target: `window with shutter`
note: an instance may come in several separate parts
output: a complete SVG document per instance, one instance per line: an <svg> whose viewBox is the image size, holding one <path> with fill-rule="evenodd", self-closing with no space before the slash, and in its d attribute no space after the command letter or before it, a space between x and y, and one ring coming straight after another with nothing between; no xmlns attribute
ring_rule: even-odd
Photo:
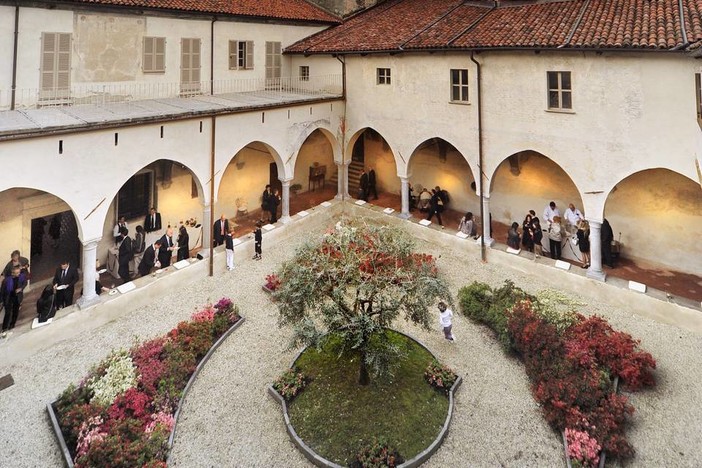
<svg viewBox="0 0 702 468"><path fill-rule="evenodd" d="M200 74L201 66L200 38L183 38L181 41L181 93L191 94L200 92L200 83L201 78Z"/></svg>
<svg viewBox="0 0 702 468"><path fill-rule="evenodd" d="M144 73L165 73L165 38L161 37L144 37L143 42L143 57L142 68Z"/></svg>
<svg viewBox="0 0 702 468"><path fill-rule="evenodd" d="M700 73L696 73L695 76L696 101L697 115L698 121L702 121L702 76Z"/></svg>
<svg viewBox="0 0 702 468"><path fill-rule="evenodd" d="M230 70L234 70L238 68L238 46L239 42L230 40L229 43L228 67Z"/></svg>
<svg viewBox="0 0 702 468"><path fill-rule="evenodd" d="M281 64L282 60L281 53L281 42L266 42L266 78L270 84L274 84L278 82L281 76Z"/></svg>
<svg viewBox="0 0 702 468"><path fill-rule="evenodd" d="M254 68L254 64L253 47L254 49L253 41L229 41L229 69L232 70L240 69L241 70L245 69L249 70Z"/></svg>
<svg viewBox="0 0 702 468"><path fill-rule="evenodd" d="M254 69L254 42L252 41L246 41L245 67L247 69Z"/></svg>
<svg viewBox="0 0 702 468"><path fill-rule="evenodd" d="M71 53L71 33L42 33L40 82L41 92L40 98L45 100L58 99L64 99L70 97Z"/></svg>

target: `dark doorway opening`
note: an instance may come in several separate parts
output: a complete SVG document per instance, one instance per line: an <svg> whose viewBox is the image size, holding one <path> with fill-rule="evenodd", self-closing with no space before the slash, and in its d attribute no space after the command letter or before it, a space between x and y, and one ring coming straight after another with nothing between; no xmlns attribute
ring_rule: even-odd
<svg viewBox="0 0 702 468"><path fill-rule="evenodd" d="M132 177L123 185L118 194L118 217L124 216L127 219L131 219L143 217L149 212L153 182L153 172L150 171L137 174Z"/></svg>
<svg viewBox="0 0 702 468"><path fill-rule="evenodd" d="M81 244L79 240L77 223L71 210L33 219L31 223L31 252L30 264L33 283L50 279L62 260L67 260L76 267L80 267L81 253Z"/></svg>
<svg viewBox="0 0 702 468"><path fill-rule="evenodd" d="M278 177L278 171L277 164L274 162L269 164L269 183L273 192L274 191L278 190L278 194L282 194L282 183Z"/></svg>

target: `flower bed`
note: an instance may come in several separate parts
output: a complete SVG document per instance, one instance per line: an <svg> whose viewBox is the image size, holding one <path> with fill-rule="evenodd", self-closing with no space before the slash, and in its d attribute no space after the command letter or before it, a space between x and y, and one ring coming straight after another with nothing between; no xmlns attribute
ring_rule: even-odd
<svg viewBox="0 0 702 468"><path fill-rule="evenodd" d="M65 445L64 453L68 465L80 467L165 467L181 401L201 365L221 341L241 320L237 309L229 299L223 298L215 306L209 305L193 315L191 321L181 323L167 334L126 350L113 351L107 358L91 370L78 386L70 385L48 408L60 442Z"/></svg>
<svg viewBox="0 0 702 468"><path fill-rule="evenodd" d="M625 437L626 424L634 409L626 396L616 394L613 384L613 379L618 378L623 387L632 392L656 385L652 372L656 365L651 355L638 347L639 342L626 333L616 331L600 316L587 317L573 312L558 313L554 308L539 302L538 296L534 298L521 300L510 306L503 307L504 320L478 320L489 325L500 324L506 326L495 331L503 343L510 343L510 349L518 353L525 365L534 398L541 406L546 419L552 427L565 432L568 456L580 467L597 466L601 450L616 458L625 459L634 456L634 450ZM459 294L463 311L477 303L490 301L489 286L462 288ZM466 313L473 318L476 313Z"/></svg>
<svg viewBox="0 0 702 468"><path fill-rule="evenodd" d="M273 273L265 276L266 282L263 286L263 290L271 294L275 292L281 285L281 279L277 274Z"/></svg>

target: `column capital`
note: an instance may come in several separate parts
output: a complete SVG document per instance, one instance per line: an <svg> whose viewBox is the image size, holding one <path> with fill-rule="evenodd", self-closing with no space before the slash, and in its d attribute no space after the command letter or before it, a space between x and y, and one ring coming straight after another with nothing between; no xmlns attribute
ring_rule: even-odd
<svg viewBox="0 0 702 468"><path fill-rule="evenodd" d="M293 179L294 178L289 178L283 179L279 178L279 179L283 186L289 186L291 183Z"/></svg>
<svg viewBox="0 0 702 468"><path fill-rule="evenodd" d="M586 217L585 219L587 220L591 227L601 227L602 223L602 220L595 219Z"/></svg>
<svg viewBox="0 0 702 468"><path fill-rule="evenodd" d="M85 249L96 249L99 243L102 239L102 237L98 237L98 238L89 239L85 240L81 240L81 243Z"/></svg>

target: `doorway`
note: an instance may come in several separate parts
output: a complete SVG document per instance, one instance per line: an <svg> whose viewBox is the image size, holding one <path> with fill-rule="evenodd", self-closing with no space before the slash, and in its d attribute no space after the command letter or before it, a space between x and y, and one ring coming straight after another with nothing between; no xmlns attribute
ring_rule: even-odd
<svg viewBox="0 0 702 468"><path fill-rule="evenodd" d="M31 223L30 263L33 283L51 279L55 270L63 260L68 260L72 266L80 267L81 253L81 244L79 240L77 224L73 213L69 210L44 217L32 218Z"/></svg>
<svg viewBox="0 0 702 468"><path fill-rule="evenodd" d="M274 162L269 164L269 185L271 186L271 190L274 192L277 190L282 197L282 183L278 177L278 171L277 164Z"/></svg>

